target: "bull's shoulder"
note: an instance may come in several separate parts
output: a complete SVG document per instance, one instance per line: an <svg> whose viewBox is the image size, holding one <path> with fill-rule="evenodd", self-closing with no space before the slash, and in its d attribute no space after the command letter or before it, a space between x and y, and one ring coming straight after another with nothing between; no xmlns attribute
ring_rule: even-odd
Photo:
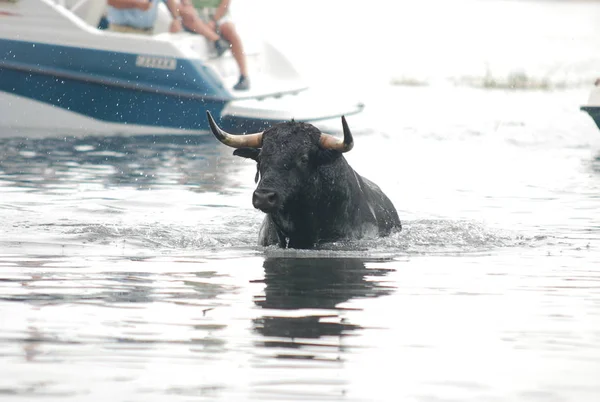
<svg viewBox="0 0 600 402"><path fill-rule="evenodd" d="M366 204L368 209L374 216L378 224L380 234L385 235L389 234L394 229L401 229L401 223L396 209L393 203L390 199L381 189L377 184L370 180L355 173L357 180L360 184L362 201Z"/></svg>

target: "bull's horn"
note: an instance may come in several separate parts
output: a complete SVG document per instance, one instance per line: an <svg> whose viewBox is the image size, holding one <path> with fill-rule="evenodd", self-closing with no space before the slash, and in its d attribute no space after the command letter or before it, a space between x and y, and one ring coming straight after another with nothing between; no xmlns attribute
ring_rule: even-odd
<svg viewBox="0 0 600 402"><path fill-rule="evenodd" d="M348 125L344 116L342 116L342 122L344 135L344 139L342 140L331 135L327 134L321 134L320 139L320 146L325 149L329 149L336 150L343 153L351 150L354 144L352 135Z"/></svg>
<svg viewBox="0 0 600 402"><path fill-rule="evenodd" d="M250 148L260 148L262 145L262 140L263 132L244 135L236 135L230 134L218 127L211 114L208 110L207 113L208 121L212 132L217 139L224 144L234 148L241 148L245 147Z"/></svg>

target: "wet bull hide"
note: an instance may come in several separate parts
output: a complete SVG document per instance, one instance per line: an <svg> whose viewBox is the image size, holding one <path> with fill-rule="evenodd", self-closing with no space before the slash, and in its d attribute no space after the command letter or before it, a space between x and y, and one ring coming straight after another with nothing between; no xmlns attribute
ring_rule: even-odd
<svg viewBox="0 0 600 402"><path fill-rule="evenodd" d="M344 158L343 153L351 150L353 146L352 135L344 117L342 121L344 136L343 140L321 132L311 124L292 121L275 125L262 132L245 135L232 135L219 128L209 112L207 112L211 130L217 139L226 145L235 148L234 155L252 159L258 163L256 181L260 180L252 198L253 206L266 214L259 236L259 241L262 246L275 245L292 248L312 248L322 243L355 239L376 235L383 236L389 235L392 231L401 229L401 223L394 205L375 183L357 174Z"/></svg>

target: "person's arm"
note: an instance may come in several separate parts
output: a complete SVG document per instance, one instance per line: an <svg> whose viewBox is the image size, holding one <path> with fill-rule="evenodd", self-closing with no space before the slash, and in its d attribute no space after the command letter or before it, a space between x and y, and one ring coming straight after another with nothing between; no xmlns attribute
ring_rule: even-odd
<svg viewBox="0 0 600 402"><path fill-rule="evenodd" d="M136 8L145 11L149 9L151 5L151 2L147 0L108 0L107 4L118 9Z"/></svg>
<svg viewBox="0 0 600 402"><path fill-rule="evenodd" d="M215 13L214 18L215 22L219 21L219 20L225 16L229 8L230 2L230 0L222 0L217 9Z"/></svg>
<svg viewBox="0 0 600 402"><path fill-rule="evenodd" d="M174 33L182 30L182 20L179 8L179 3L175 0L166 0L167 7L172 15L173 20L170 26L170 32Z"/></svg>

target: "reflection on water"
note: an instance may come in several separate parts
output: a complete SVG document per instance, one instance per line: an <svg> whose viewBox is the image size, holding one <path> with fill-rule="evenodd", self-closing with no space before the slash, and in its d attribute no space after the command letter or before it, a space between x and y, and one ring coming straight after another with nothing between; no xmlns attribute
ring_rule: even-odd
<svg viewBox="0 0 600 402"><path fill-rule="evenodd" d="M253 320L253 329L267 338L258 344L263 347L292 349L296 351L275 352L278 358L309 359L328 360L318 355L333 348L343 352L342 338L363 327L358 324L349 322L344 318L341 304L352 299L376 297L392 294L394 287L375 280L394 270L389 268L367 269L363 260L354 258L267 258L264 263L265 277L264 295L255 297L254 303L266 311L263 316ZM284 314L295 310L298 314ZM337 355L336 360L342 359Z"/></svg>
<svg viewBox="0 0 600 402"><path fill-rule="evenodd" d="M175 184L193 187L195 191L225 191L232 185L230 177L245 165L238 163L218 163L221 157L229 158L230 149L222 146L209 135L195 137L175 136L103 137L32 139L14 138L0 140L0 180L18 187L34 190L53 188L70 188L79 182L84 182L89 186L96 184L104 186L131 186L141 189Z"/></svg>
<svg viewBox="0 0 600 402"><path fill-rule="evenodd" d="M183 378L182 374L175 370L175 377L164 381L150 381L143 376L155 377L163 366L154 362L175 360L189 366L190 375L227 351L229 338L223 335L232 323L215 312L228 309L228 300L237 289L226 274L208 270L202 260L187 258L163 260L159 258L124 258L31 257L0 255L1 278L0 291L0 395L27 398L53 397L74 400L103 400L102 389L118 393L120 385L130 392L145 394L151 388L160 393L182 392L174 378ZM211 382L204 379L185 379L185 384L193 389L214 387Z"/></svg>

